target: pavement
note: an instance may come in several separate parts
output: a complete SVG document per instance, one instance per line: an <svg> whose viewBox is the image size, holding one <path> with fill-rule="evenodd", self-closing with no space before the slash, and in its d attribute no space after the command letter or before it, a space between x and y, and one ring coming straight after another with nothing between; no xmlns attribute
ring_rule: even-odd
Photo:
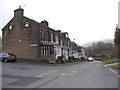
<svg viewBox="0 0 120 90"><path fill-rule="evenodd" d="M36 88L34 89L41 88L118 88L118 81L119 77L109 69L105 67L102 61L94 61L90 62L86 61L81 61L83 62L78 62L72 63L55 65L51 64L52 65L38 63L26 62L17 62L9 63L0 62L1 63L2 63L2 88Z"/></svg>
<svg viewBox="0 0 120 90"><path fill-rule="evenodd" d="M120 62L114 62L116 63L106 64L106 66L116 65L119 65L120 63Z"/></svg>

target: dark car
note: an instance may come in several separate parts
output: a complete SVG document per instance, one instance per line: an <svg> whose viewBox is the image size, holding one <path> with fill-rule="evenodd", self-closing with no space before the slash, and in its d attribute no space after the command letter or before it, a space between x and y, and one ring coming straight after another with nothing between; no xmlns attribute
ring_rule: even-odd
<svg viewBox="0 0 120 90"><path fill-rule="evenodd" d="M2 60L4 62L14 61L14 63L17 59L16 55L8 53L0 53L0 60Z"/></svg>
<svg viewBox="0 0 120 90"><path fill-rule="evenodd" d="M102 58L95 58L95 60L103 61L102 60Z"/></svg>

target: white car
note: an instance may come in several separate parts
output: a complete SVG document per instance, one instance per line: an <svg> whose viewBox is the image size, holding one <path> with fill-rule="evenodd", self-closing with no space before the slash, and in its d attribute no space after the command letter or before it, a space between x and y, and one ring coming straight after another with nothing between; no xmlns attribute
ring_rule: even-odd
<svg viewBox="0 0 120 90"><path fill-rule="evenodd" d="M94 58L90 57L89 56L88 61L93 61L93 59Z"/></svg>

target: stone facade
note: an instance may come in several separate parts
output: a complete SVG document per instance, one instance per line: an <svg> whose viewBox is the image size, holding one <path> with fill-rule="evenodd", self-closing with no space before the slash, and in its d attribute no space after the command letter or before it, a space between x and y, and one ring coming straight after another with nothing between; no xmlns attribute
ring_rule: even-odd
<svg viewBox="0 0 120 90"><path fill-rule="evenodd" d="M48 59L55 59L59 56L64 56L67 60L70 55L70 51L73 49L77 51L77 47L78 47L76 43L75 42L73 46L73 43L72 45L67 32L61 32L61 30L55 30L49 27L49 23L45 20L40 23L28 18L24 16L24 11L22 8L18 8L18 9L14 11L14 16L7 24L2 30L2 50L4 52L13 53L17 55L17 58L22 59L31 60L35 60L40 61ZM72 46L74 48L71 48L71 44Z"/></svg>

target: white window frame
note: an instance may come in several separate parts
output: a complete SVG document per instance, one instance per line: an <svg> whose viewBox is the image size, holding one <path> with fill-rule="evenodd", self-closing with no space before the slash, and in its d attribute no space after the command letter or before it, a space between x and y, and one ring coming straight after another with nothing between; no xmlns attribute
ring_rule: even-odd
<svg viewBox="0 0 120 90"><path fill-rule="evenodd" d="M24 26L26 28L30 27L29 26L29 22L27 21L25 21Z"/></svg>
<svg viewBox="0 0 120 90"><path fill-rule="evenodd" d="M9 30L12 30L13 29L13 25L9 25Z"/></svg>
<svg viewBox="0 0 120 90"><path fill-rule="evenodd" d="M56 38L56 43L59 43L59 40L57 35Z"/></svg>
<svg viewBox="0 0 120 90"><path fill-rule="evenodd" d="M43 48L44 51L44 56L46 53L45 46L43 47L44 49Z"/></svg>
<svg viewBox="0 0 120 90"><path fill-rule="evenodd" d="M51 42L53 42L53 34L51 34Z"/></svg>
<svg viewBox="0 0 120 90"><path fill-rule="evenodd" d="M44 31L41 32L42 36L42 40L44 37Z"/></svg>
<svg viewBox="0 0 120 90"><path fill-rule="evenodd" d="M50 56L50 47L48 45L48 53Z"/></svg>
<svg viewBox="0 0 120 90"><path fill-rule="evenodd" d="M43 52L43 46L41 46L41 54L45 54Z"/></svg>

